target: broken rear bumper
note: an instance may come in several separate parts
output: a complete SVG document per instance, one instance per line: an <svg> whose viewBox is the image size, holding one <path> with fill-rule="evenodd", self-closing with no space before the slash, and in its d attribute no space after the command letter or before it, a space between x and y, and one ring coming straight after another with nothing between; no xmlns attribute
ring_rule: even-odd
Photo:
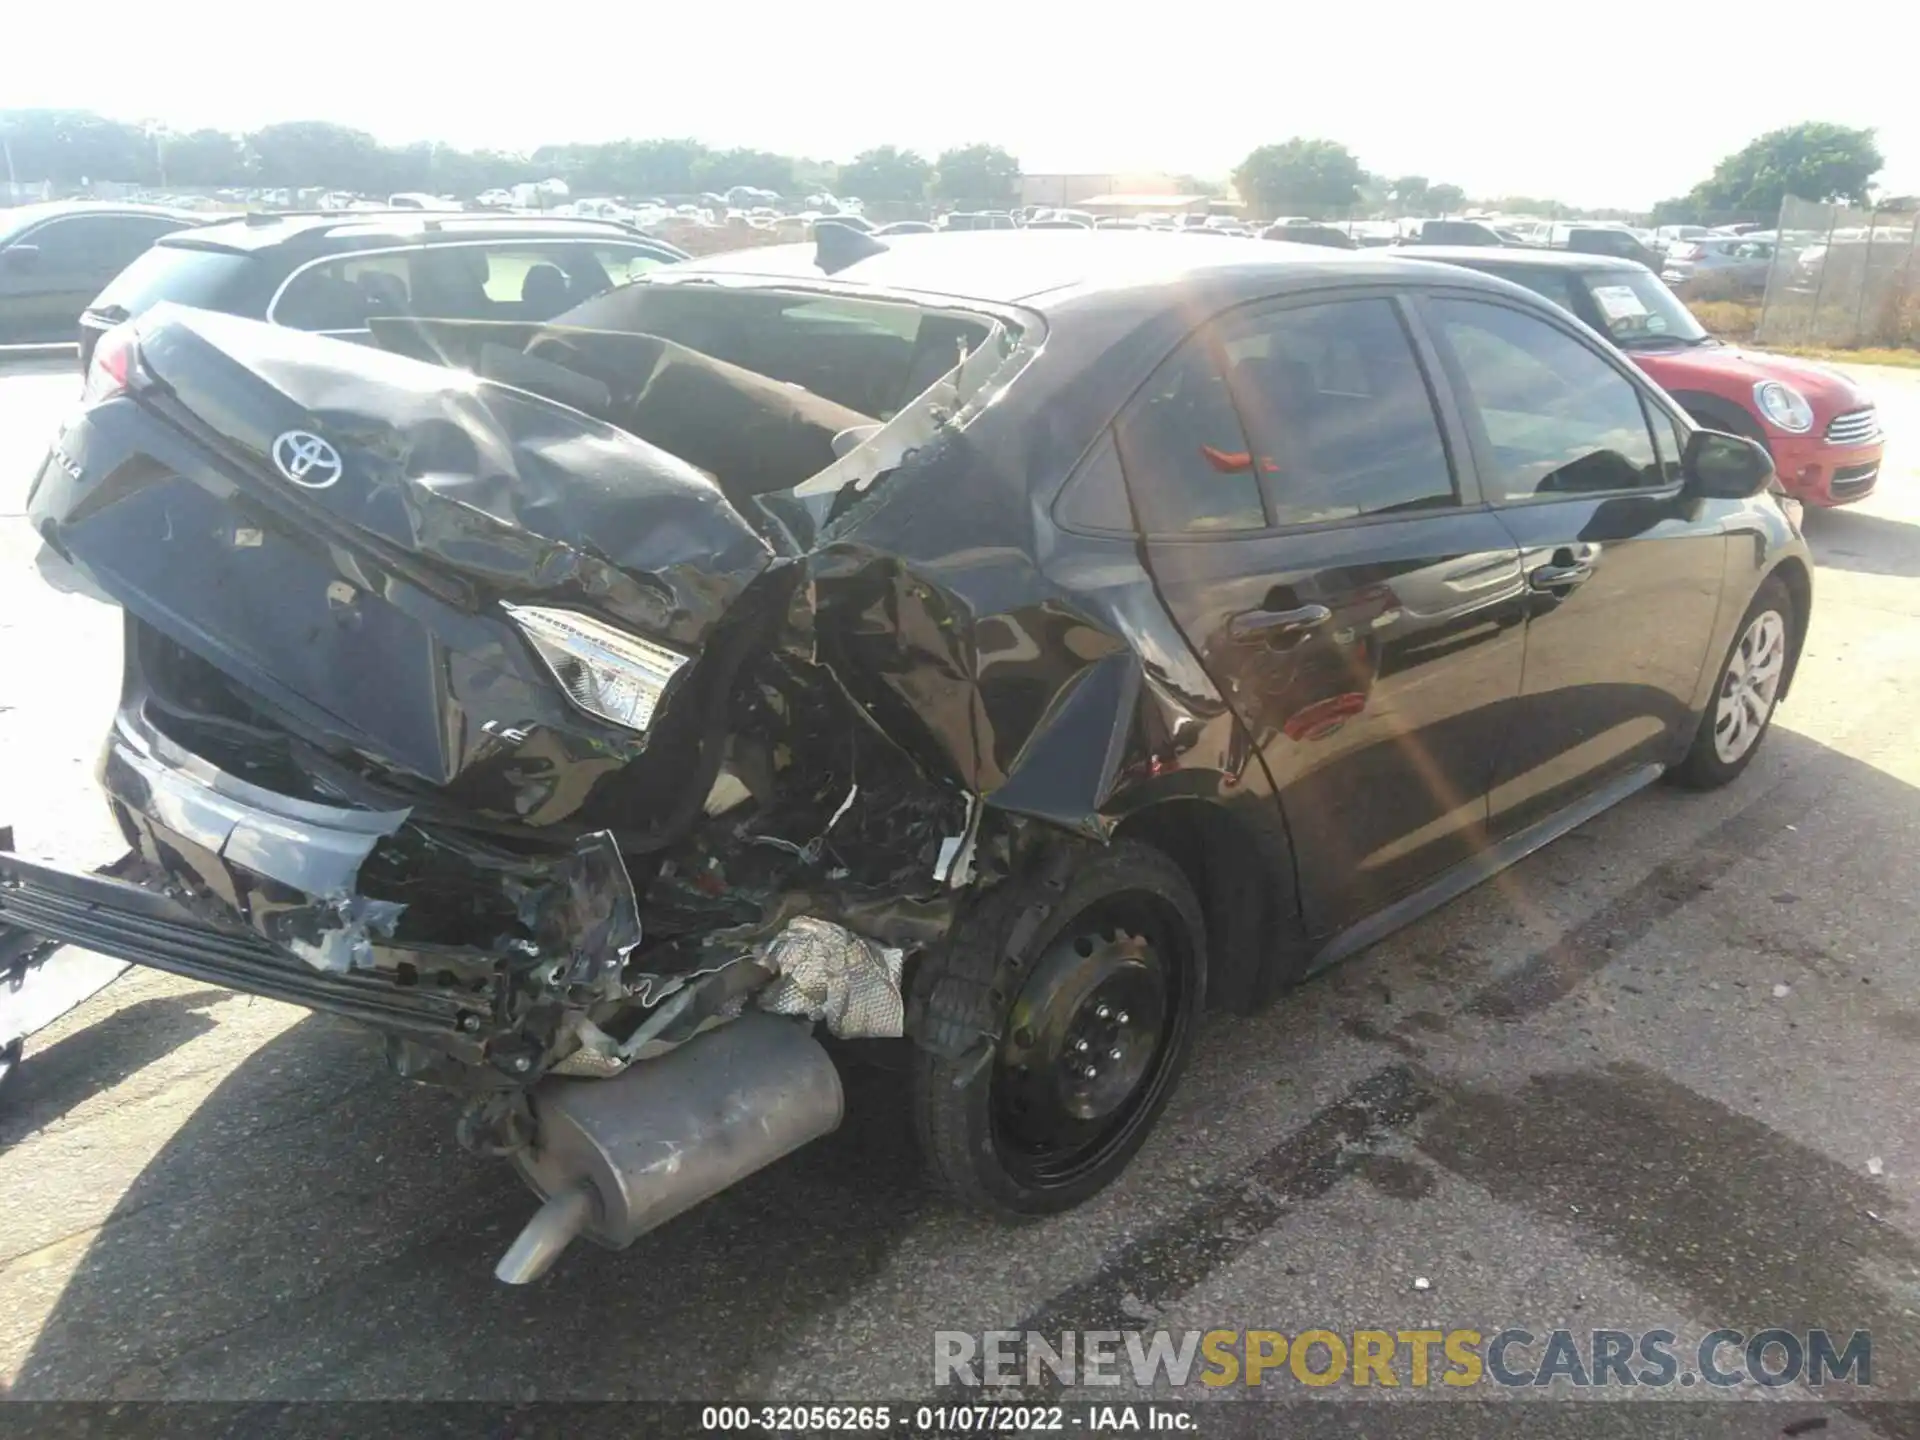
<svg viewBox="0 0 1920 1440"><path fill-rule="evenodd" d="M464 1027L475 1008L473 1000L419 988L402 989L376 974L321 972L256 934L217 928L168 896L125 880L66 870L0 852L0 925L186 977L331 1013L447 1047L472 1042Z"/></svg>
<svg viewBox="0 0 1920 1440"><path fill-rule="evenodd" d="M763 1009L823 1021L837 1035L860 1038L903 1034L902 952L827 920L782 906L762 925L689 952L676 973L659 973L633 954L642 939L638 895L609 834L596 833L549 857L503 857L425 827L407 810L358 808L284 794L244 780L170 738L135 699L120 710L100 764L102 786L133 853L127 878L76 873L0 851L0 927L361 1022L385 1034L400 1073L481 1090L528 1087L550 1073L603 1076L619 1072L656 1042L669 1048L751 1002ZM416 910L403 897L442 885L477 903L518 903L526 931L492 941L400 927ZM401 896L388 887L427 850L444 865L434 879L413 874Z"/></svg>
<svg viewBox="0 0 1920 1440"><path fill-rule="evenodd" d="M228 773L173 741L147 720L136 702L118 713L99 765L100 779L119 827L133 848L124 877L74 872L0 851L0 925L145 966L353 1019L467 1065L496 1064L504 1081L520 1080L538 1057L500 1033L507 974L503 956L467 948L397 944L387 938L402 906L364 898L356 888L361 866L408 818L407 810L379 811L323 804L274 792Z"/></svg>
<svg viewBox="0 0 1920 1440"><path fill-rule="evenodd" d="M168 738L146 719L137 702L119 710L100 764L100 780L120 828L138 853L169 880L216 899L262 934L319 968L332 971L372 967L372 933L396 920L399 907L373 908L354 899L359 871L379 841L394 834L408 818L408 810L376 811L316 803L278 793L229 774Z"/></svg>

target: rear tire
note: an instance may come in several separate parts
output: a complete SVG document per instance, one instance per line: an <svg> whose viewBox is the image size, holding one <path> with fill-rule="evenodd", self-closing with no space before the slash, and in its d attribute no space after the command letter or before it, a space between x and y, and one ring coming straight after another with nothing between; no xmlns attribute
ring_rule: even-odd
<svg viewBox="0 0 1920 1440"><path fill-rule="evenodd" d="M985 1039L957 1058L916 1050L910 1087L916 1134L931 1183L959 1202L1002 1219L1058 1213L1080 1204L1114 1181L1149 1135L1189 1058L1206 996L1205 936L1200 906L1181 869L1161 851L1135 841L1077 857L1064 873L1007 881L960 921L918 989L932 996L943 1023Z"/></svg>
<svg viewBox="0 0 1920 1440"><path fill-rule="evenodd" d="M1721 665L1714 688L1689 751L1672 775L1678 783L1693 789L1713 789L1733 781L1751 762L1771 724L1797 637L1799 620L1789 590L1777 576L1764 581L1736 630L1734 641Z"/></svg>

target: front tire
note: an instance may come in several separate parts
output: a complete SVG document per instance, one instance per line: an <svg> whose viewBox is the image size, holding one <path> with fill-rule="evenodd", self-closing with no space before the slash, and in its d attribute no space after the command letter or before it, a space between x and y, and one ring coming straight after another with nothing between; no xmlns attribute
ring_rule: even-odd
<svg viewBox="0 0 1920 1440"><path fill-rule="evenodd" d="M912 1072L912 1101L917 1138L933 1184L968 1207L1006 1219L1055 1213L1080 1205L1115 1179L1145 1141L1188 1062L1206 996L1206 952L1201 908L1181 869L1163 853L1145 844L1122 842L1076 859L1064 873L1007 881L956 926L928 979L932 994L964 997L965 1025L990 1038L956 1059L919 1049Z"/></svg>
<svg viewBox="0 0 1920 1440"><path fill-rule="evenodd" d="M1733 781L1751 762L1773 718L1796 636L1797 617L1790 593L1776 576L1764 581L1738 628L1691 747L1674 776L1682 784L1695 789L1714 789Z"/></svg>

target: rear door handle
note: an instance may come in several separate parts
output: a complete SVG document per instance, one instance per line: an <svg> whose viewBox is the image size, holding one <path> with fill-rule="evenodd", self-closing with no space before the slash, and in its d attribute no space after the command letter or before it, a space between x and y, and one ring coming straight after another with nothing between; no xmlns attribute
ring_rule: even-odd
<svg viewBox="0 0 1920 1440"><path fill-rule="evenodd" d="M1593 574L1592 562L1579 561L1566 564L1550 564L1537 567L1530 571L1528 577L1530 586L1536 590L1547 591L1569 589L1582 583Z"/></svg>
<svg viewBox="0 0 1920 1440"><path fill-rule="evenodd" d="M1301 634L1328 621L1333 613L1327 606L1316 603L1309 603L1295 608L1280 610L1255 610L1235 616L1229 621L1228 634L1235 640L1265 640L1270 643Z"/></svg>

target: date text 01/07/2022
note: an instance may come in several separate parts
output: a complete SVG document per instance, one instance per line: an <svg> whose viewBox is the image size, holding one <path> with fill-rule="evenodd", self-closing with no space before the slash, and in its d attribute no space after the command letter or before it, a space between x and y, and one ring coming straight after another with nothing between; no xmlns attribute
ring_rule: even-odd
<svg viewBox="0 0 1920 1440"><path fill-rule="evenodd" d="M1197 1418L1183 1406L1120 1403L1077 1406L1049 1405L738 1405L702 1407L701 1428L705 1432L850 1433L881 1433L896 1430L920 1434L1075 1432L1097 1434L1132 1432L1192 1432Z"/></svg>

